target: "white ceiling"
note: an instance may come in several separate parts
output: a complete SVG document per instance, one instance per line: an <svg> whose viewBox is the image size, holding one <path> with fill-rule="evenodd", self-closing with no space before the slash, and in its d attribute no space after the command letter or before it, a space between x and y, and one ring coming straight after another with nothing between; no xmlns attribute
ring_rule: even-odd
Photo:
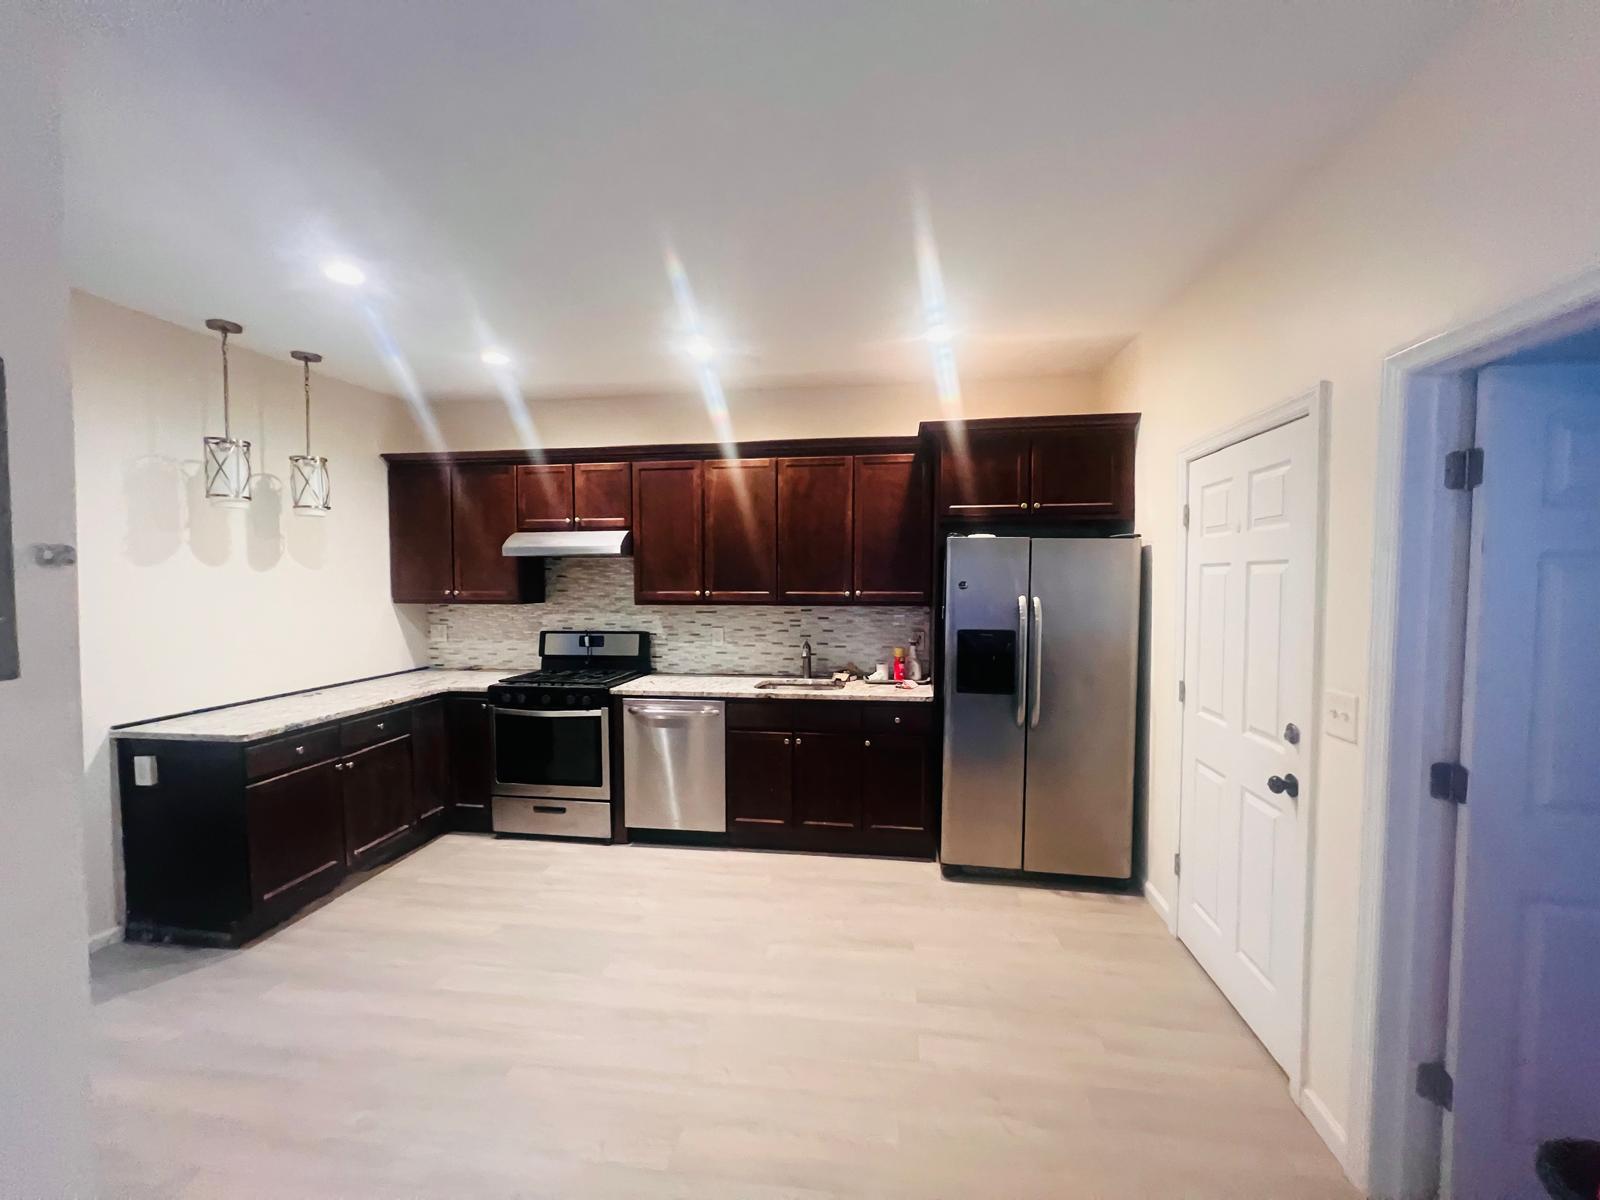
<svg viewBox="0 0 1600 1200"><path fill-rule="evenodd" d="M671 246L686 267L730 385L797 380L927 378L913 237L913 196L924 195L942 262L961 371L967 377L1095 368L1337 139L1380 105L1461 15L1441 0L1133 0L1057 4L934 0L702 0L251 3L190 0L102 3L90 7L69 65L65 114L69 254L74 286L185 325L224 315L247 326L241 344L276 355L298 346L323 352L328 373L395 393L404 387L381 348L392 344L428 397L494 394L478 351L491 341L511 351L527 394L621 392L687 385L664 256ZM358 260L370 277L360 294L328 282L319 265L334 255Z"/></svg>

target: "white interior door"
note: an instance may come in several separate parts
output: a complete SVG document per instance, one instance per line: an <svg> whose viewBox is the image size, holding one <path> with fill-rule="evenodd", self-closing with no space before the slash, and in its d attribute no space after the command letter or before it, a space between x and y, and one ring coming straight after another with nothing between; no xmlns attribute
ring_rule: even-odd
<svg viewBox="0 0 1600 1200"><path fill-rule="evenodd" d="M1306 838L1313 715L1314 584L1317 513L1314 436L1310 420L1303 417L1196 460L1189 465L1183 738L1178 935L1290 1076L1297 1077L1302 1019ZM1299 796L1275 789L1292 778Z"/></svg>
<svg viewBox="0 0 1600 1200"><path fill-rule="evenodd" d="M1531 1169L1537 1143L1558 1136L1600 1137L1600 778L1600 723L1594 705L1600 674L1600 368L1542 367L1487 368L1478 375L1477 440L1485 455L1483 481L1474 494L1462 756L1470 782L1458 829L1449 1062L1454 1081L1454 1114L1446 1123L1446 1193L1461 1199L1544 1196Z"/></svg>

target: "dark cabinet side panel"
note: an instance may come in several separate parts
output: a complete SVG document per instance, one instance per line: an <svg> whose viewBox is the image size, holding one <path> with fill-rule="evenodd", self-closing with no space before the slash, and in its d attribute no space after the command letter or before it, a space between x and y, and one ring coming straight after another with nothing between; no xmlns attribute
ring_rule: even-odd
<svg viewBox="0 0 1600 1200"><path fill-rule="evenodd" d="M414 707L411 716L413 785L417 821L432 830L441 823L450 798L451 787L449 741L445 699L441 698L424 702Z"/></svg>
<svg viewBox="0 0 1600 1200"><path fill-rule="evenodd" d="M465 831L484 832L490 829L489 807L493 781L491 709L487 701L471 697L453 696L446 699L452 793L451 827Z"/></svg>
<svg viewBox="0 0 1600 1200"><path fill-rule="evenodd" d="M778 459L778 585L780 601L788 603L844 603L852 597L853 468L850 456Z"/></svg>
<svg viewBox="0 0 1600 1200"><path fill-rule="evenodd" d="M635 599L642 603L691 603L703 600L702 541L702 463L695 461L635 462L633 469Z"/></svg>
<svg viewBox="0 0 1600 1200"><path fill-rule="evenodd" d="M712 460L704 463L705 515L705 589L708 599L721 602L752 603L770 602L776 598L777 553L776 538L776 467L774 459Z"/></svg>
<svg viewBox="0 0 1600 1200"><path fill-rule="evenodd" d="M254 903L266 904L298 885L309 885L319 877L327 887L343 874L345 865L344 822L340 773L333 762L326 762L250 785L245 791L249 828L251 888Z"/></svg>
<svg viewBox="0 0 1600 1200"><path fill-rule="evenodd" d="M502 555L503 542L516 530L516 495L514 467L489 464L464 464L454 467L452 502L456 600L487 602L511 602L518 599L518 560Z"/></svg>
<svg viewBox="0 0 1600 1200"><path fill-rule="evenodd" d="M580 463L573 466L574 524L579 529L629 529L632 521L632 470L630 462L613 463Z"/></svg>
<svg viewBox="0 0 1600 1200"><path fill-rule="evenodd" d="M914 454L857 456L854 461L854 599L865 602L927 604L930 596L930 563L932 539L929 489L925 461Z"/></svg>
<svg viewBox="0 0 1600 1200"><path fill-rule="evenodd" d="M573 468L571 464L530 464L515 467L515 480L517 529L523 531L564 531L573 527Z"/></svg>
<svg viewBox="0 0 1600 1200"><path fill-rule="evenodd" d="M398 603L422 603L445 602L452 598L453 579L451 467L438 464L392 464L389 469L389 525L392 599Z"/></svg>

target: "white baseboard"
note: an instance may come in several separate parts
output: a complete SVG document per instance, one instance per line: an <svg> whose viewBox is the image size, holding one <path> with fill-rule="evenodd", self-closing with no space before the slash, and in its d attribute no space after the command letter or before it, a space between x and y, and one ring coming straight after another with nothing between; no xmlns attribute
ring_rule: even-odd
<svg viewBox="0 0 1600 1200"><path fill-rule="evenodd" d="M1146 899L1157 912L1169 931L1175 931L1174 912L1170 903L1161 891L1147 880L1143 884L1143 889Z"/></svg>
<svg viewBox="0 0 1600 1200"><path fill-rule="evenodd" d="M1302 1087L1298 1099L1298 1105L1310 1123L1334 1155L1347 1175L1360 1186L1360 1182L1352 1177L1349 1162L1349 1142L1345 1128L1332 1114L1328 1107L1310 1087Z"/></svg>
<svg viewBox="0 0 1600 1200"><path fill-rule="evenodd" d="M122 925L115 925L91 935L88 942L88 949L90 953L122 940L124 935L124 931Z"/></svg>

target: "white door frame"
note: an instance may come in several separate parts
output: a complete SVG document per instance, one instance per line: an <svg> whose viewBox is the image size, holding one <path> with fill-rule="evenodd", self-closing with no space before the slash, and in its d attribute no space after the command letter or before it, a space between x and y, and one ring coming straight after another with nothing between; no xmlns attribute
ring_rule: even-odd
<svg viewBox="0 0 1600 1200"><path fill-rule="evenodd" d="M1414 977L1409 964L1448 952L1449 927L1431 919L1438 872L1417 867L1454 857L1454 825L1428 820L1425 791L1426 735L1459 720L1461 700L1457 665L1438 623L1465 591L1466 574L1448 568L1449 554L1400 556L1409 539L1453 530L1452 516L1439 502L1445 431L1422 417L1412 400L1438 394L1442 374L1469 371L1517 350L1600 322L1600 271L1592 271L1493 315L1397 350L1384 361L1377 448L1371 646L1358 933L1351 1125L1346 1170L1375 1197L1430 1195L1439 1172L1438 1114L1418 1116L1412 1047L1438 1033L1442 1043L1443 1016L1426 980Z"/></svg>
<svg viewBox="0 0 1600 1200"><path fill-rule="evenodd" d="M1177 458L1179 506L1187 503L1190 469L1196 460L1299 419L1309 420L1314 451L1308 467L1315 506L1312 595L1314 599L1314 622L1312 630L1312 712L1306 714L1308 761L1305 800L1301 807L1300 844L1304 924L1298 1031L1299 1051L1288 1068L1290 1094L1315 1125L1322 1126L1314 1097L1309 1108L1302 1088L1306 1065L1309 987L1311 894L1315 811L1319 802L1322 652L1326 541L1329 382L1320 380L1313 388L1271 407L1252 414L1181 449ZM1188 530L1179 520L1177 644L1180 677L1187 662L1187 628ZM1174 692L1172 699L1178 724L1178 847L1182 845L1184 796L1183 777L1184 704ZM1180 903L1176 894L1164 912L1169 931L1176 937Z"/></svg>

